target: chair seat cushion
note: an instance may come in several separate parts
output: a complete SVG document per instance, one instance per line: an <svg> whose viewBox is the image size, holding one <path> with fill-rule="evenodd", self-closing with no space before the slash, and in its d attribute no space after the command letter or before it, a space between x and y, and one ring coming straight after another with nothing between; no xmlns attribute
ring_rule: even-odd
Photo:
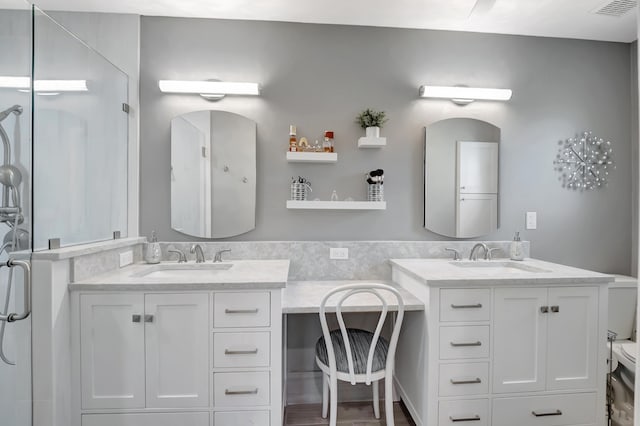
<svg viewBox="0 0 640 426"><path fill-rule="evenodd" d="M374 334L368 331L357 329L347 329L347 333L352 353L355 374L366 374L367 360ZM337 371L347 373L349 373L347 356L345 347L340 329L330 331L330 335L336 358ZM374 352L372 366L372 372L384 370L388 351L388 342L380 336ZM323 363L328 366L329 364L327 350L323 335L317 342L315 349L317 358Z"/></svg>

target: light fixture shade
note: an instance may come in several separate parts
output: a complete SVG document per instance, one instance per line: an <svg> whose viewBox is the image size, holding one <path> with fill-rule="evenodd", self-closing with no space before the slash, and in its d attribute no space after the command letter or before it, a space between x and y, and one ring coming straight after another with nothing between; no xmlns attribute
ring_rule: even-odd
<svg viewBox="0 0 640 426"><path fill-rule="evenodd" d="M512 90L508 89L482 88L451 86L434 86L422 85L419 90L420 97L468 101L481 100L504 101L511 99L512 94Z"/></svg>
<svg viewBox="0 0 640 426"><path fill-rule="evenodd" d="M260 95L260 87L258 83L242 82L199 81L167 80L159 80L159 86L160 90L165 93L185 93L209 95Z"/></svg>
<svg viewBox="0 0 640 426"><path fill-rule="evenodd" d="M87 91L87 80L34 80L34 90L37 92L59 92L82 91ZM29 77L17 76L0 76L0 88L12 88L29 91L31 81Z"/></svg>

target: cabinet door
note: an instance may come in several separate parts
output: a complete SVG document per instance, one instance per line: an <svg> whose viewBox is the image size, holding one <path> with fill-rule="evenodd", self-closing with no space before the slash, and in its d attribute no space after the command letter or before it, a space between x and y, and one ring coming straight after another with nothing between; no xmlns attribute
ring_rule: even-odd
<svg viewBox="0 0 640 426"><path fill-rule="evenodd" d="M493 392L498 393L533 391L540 391L545 389L545 375L546 325L547 313L543 313L540 308L546 305L547 288L497 288L494 294L494 331L493 362Z"/></svg>
<svg viewBox="0 0 640 426"><path fill-rule="evenodd" d="M81 371L82 407L86 409L109 408L144 408L145 402L144 373L145 369L144 350L144 326L141 319L144 312L143 294L116 294L108 295L97 294L80 296Z"/></svg>
<svg viewBox="0 0 640 426"><path fill-rule="evenodd" d="M145 299L146 365L146 408L170 408L207 407L209 403L209 366L208 362L209 346L209 299L207 294L146 294Z"/></svg>
<svg viewBox="0 0 640 426"><path fill-rule="evenodd" d="M550 308L548 315L547 380L547 390L581 389L595 388L597 384L596 376L597 372L598 336L598 287L559 287L549 289L548 298L548 304Z"/></svg>

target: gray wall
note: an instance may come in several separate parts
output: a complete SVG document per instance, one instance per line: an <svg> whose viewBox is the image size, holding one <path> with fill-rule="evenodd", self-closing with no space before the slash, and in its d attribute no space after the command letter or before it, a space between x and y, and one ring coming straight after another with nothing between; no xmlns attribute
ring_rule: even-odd
<svg viewBox="0 0 640 426"><path fill-rule="evenodd" d="M435 240L446 239L422 228L423 208L422 157L424 126L447 117L469 117L488 121L501 128L501 229L485 239L498 240L510 239L516 230L523 230L525 211L538 211L538 230L521 232L530 242L533 257L606 272L629 273L631 265L631 129L638 121L630 115L631 96L630 44L419 30L303 24L145 17L141 20L141 235L156 230L162 241L194 240L170 229L169 152L170 118L195 109L219 109L242 114L258 122L258 167L257 228L235 240ZM612 141L617 166L606 189L586 194L562 189L553 165L560 141L588 128ZM327 200L335 187L341 199L348 196L365 199L364 172L377 168L385 168L387 210L374 212L334 212L286 211L291 176L305 175L313 184L313 196ZM264 86L262 96L255 98L231 97L211 104L197 96L161 94L157 85L159 79L212 79L259 82ZM449 102L417 99L418 86L425 83L513 88L514 96L508 103L475 103L462 108ZM298 125L298 135L319 140L324 129L335 130L339 162L333 165L305 165L285 163L288 124ZM357 150L356 141L363 132L354 122L355 115L366 107L386 110L390 119L382 132L388 139L388 146L380 150Z"/></svg>

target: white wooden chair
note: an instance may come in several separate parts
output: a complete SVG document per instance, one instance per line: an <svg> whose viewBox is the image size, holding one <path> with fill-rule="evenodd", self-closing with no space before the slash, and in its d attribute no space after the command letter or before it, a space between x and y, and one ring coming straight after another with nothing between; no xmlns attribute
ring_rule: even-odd
<svg viewBox="0 0 640 426"><path fill-rule="evenodd" d="M361 382L372 386L374 416L380 418L378 381L385 378L385 409L387 426L394 426L392 387L395 351L404 314L404 302L398 290L393 287L381 284L366 283L347 285L335 289L326 294L321 303L319 312L323 335L316 344L316 362L323 374L323 392L322 417L326 418L329 407L330 426L335 426L337 421L337 380L347 381L354 385ZM342 305L348 298L365 293L372 294L380 301L381 311L375 332L346 328L342 315ZM380 334L388 312L388 305L381 293L387 292L394 296L397 301L398 309L390 341L386 341ZM339 328L329 332L326 316L326 302L337 293L345 293L336 297L337 301L335 310Z"/></svg>

